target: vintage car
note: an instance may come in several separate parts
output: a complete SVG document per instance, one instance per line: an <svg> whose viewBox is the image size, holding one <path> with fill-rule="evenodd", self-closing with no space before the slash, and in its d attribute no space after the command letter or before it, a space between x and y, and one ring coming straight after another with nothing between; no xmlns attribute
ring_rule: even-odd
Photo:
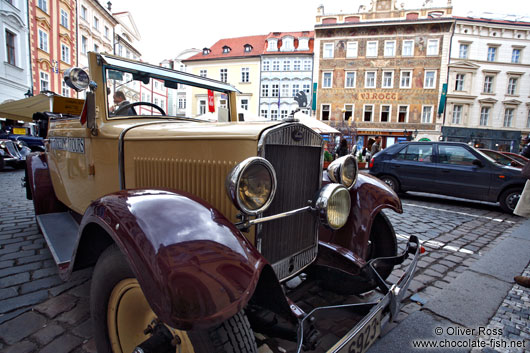
<svg viewBox="0 0 530 353"><path fill-rule="evenodd" d="M30 148L31 151L38 152L44 151L44 142L41 137L26 135L7 133L0 133L0 139L9 139L17 143Z"/></svg>
<svg viewBox="0 0 530 353"><path fill-rule="evenodd" d="M0 139L0 171L2 171L6 166L10 166L14 168L24 168L25 166L26 157L31 151L25 145L20 142L15 142L11 140L7 139Z"/></svg>
<svg viewBox="0 0 530 353"><path fill-rule="evenodd" d="M46 153L33 153L28 161L26 186L35 206L37 221L65 281L77 269L95 265L91 286L91 309L97 352L255 352L264 345L277 352L312 350L339 352L365 351L379 335L381 327L394 318L407 291L421 251L417 237L410 237L403 252L397 255L397 240L392 226L382 209L402 212L400 200L392 190L374 177L358 174L356 161L349 156L336 160L323 172L323 140L319 134L293 119L269 122L238 122L236 90L230 84L108 55L89 53L89 73L75 67L64 75L66 83L78 90L87 90L83 109L76 114L35 112L34 118L46 131ZM219 121L210 122L195 118L165 115L171 107L167 100L174 92L154 101L154 93L175 90L185 84L196 97L212 97ZM408 257L412 258L397 283L386 283L385 277ZM321 340L330 319L342 321L335 341ZM121 91L129 102L113 107L111 94ZM135 107L136 116L123 115Z"/></svg>

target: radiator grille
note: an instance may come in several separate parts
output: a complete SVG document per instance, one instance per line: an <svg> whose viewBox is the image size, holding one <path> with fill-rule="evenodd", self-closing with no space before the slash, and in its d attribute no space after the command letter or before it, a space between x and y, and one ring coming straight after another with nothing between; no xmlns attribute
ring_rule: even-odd
<svg viewBox="0 0 530 353"><path fill-rule="evenodd" d="M12 141L5 141L5 144L8 151L12 156L16 158L20 158L21 156L18 150L18 149Z"/></svg>

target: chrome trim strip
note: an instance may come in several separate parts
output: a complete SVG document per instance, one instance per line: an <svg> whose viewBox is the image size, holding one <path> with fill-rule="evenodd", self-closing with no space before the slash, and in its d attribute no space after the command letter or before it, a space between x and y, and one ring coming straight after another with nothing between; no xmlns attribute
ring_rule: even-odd
<svg viewBox="0 0 530 353"><path fill-rule="evenodd" d="M249 220L243 224L243 228L247 228L253 225L277 219L283 218L301 213L308 211L312 211L313 210L311 206L307 206L302 208L301 208L290 211L285 212L269 216L253 219L255 220Z"/></svg>

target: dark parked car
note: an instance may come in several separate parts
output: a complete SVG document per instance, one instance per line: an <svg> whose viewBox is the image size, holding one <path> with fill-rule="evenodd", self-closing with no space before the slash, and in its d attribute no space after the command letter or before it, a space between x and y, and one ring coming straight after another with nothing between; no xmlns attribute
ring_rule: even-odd
<svg viewBox="0 0 530 353"><path fill-rule="evenodd" d="M44 152L45 150L44 143L44 139L41 137L26 135L20 135L9 133L2 132L0 135L0 139L8 139L14 141L18 144L19 140L22 144L30 148L34 152Z"/></svg>
<svg viewBox="0 0 530 353"><path fill-rule="evenodd" d="M21 168L25 167L26 156L31 152L29 148L25 146L20 142L15 142L8 139L0 139L0 171L3 170L6 165L15 168Z"/></svg>
<svg viewBox="0 0 530 353"><path fill-rule="evenodd" d="M481 153L482 152L493 159L498 163L506 166L510 166L518 168L522 168L524 165L524 163L521 163L514 158L510 156L508 156L501 152L487 149L480 149Z"/></svg>
<svg viewBox="0 0 530 353"><path fill-rule="evenodd" d="M502 154L512 158L524 165L529 161L529 159L519 154L508 152L504 152L503 150Z"/></svg>
<svg viewBox="0 0 530 353"><path fill-rule="evenodd" d="M370 173L383 181L395 191L418 191L491 202L499 202L502 209L507 212L513 212L525 183L525 179L521 175L521 169L498 164L492 159L480 151L464 143L450 142L405 142L391 146L375 155L370 162Z"/></svg>

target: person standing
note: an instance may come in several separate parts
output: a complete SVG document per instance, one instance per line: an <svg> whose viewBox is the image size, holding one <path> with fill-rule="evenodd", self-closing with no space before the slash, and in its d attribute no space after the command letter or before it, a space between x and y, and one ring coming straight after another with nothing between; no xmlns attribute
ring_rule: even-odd
<svg viewBox="0 0 530 353"><path fill-rule="evenodd" d="M372 145L370 152L371 157L372 157L381 150L381 143L382 139L381 135L377 135L375 138L375 142Z"/></svg>
<svg viewBox="0 0 530 353"><path fill-rule="evenodd" d="M340 157L344 156L348 154L348 147L347 140L343 138L340 142L339 146L337 147L336 152L337 158Z"/></svg>

